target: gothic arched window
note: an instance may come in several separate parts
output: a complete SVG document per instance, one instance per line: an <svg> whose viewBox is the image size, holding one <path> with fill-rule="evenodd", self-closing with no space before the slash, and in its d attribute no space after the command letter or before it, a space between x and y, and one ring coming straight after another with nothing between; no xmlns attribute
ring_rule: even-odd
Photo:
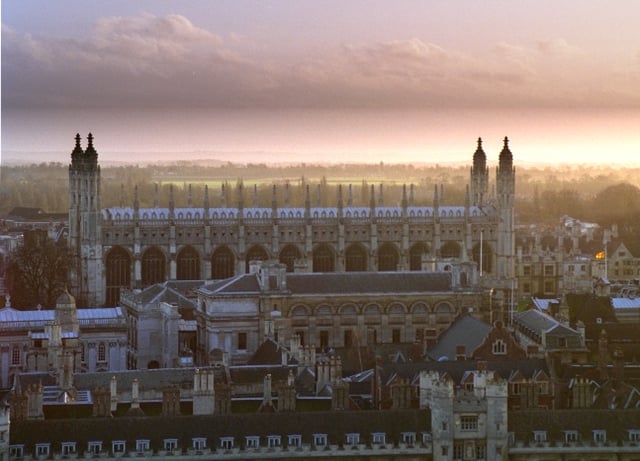
<svg viewBox="0 0 640 461"><path fill-rule="evenodd" d="M367 271L367 256L366 251L363 246L355 244L348 247L345 252L345 271Z"/></svg>
<svg viewBox="0 0 640 461"><path fill-rule="evenodd" d="M177 271L176 276L178 280L196 280L200 279L200 259L196 250L190 246L185 246L178 254L176 260Z"/></svg>
<svg viewBox="0 0 640 461"><path fill-rule="evenodd" d="M142 258L142 286L145 287L156 283L160 283L166 281L166 260L164 255L161 250L156 247L151 247L144 252Z"/></svg>
<svg viewBox="0 0 640 461"><path fill-rule="evenodd" d="M285 264L287 272L294 272L294 266L296 260L301 258L301 254L299 250L296 246L292 245L286 245L280 253L279 259L280 263Z"/></svg>
<svg viewBox="0 0 640 461"><path fill-rule="evenodd" d="M106 296L105 305L110 306L114 306L118 304L120 299L120 291L122 288L126 289L130 288L131 276L131 259L128 252L123 247L115 247L107 254L106 261Z"/></svg>
<svg viewBox="0 0 640 461"><path fill-rule="evenodd" d="M211 272L212 270L211 279L223 279L233 277L235 274L235 257L233 253L228 247L224 246L216 249L212 256Z"/></svg>
<svg viewBox="0 0 640 461"><path fill-rule="evenodd" d="M397 271L399 263L399 254L397 248L392 243L386 243L381 245L378 251L378 271Z"/></svg>
<svg viewBox="0 0 640 461"><path fill-rule="evenodd" d="M422 259L424 254L428 254L429 250L428 246L423 243L416 243L410 248L409 255L409 269L412 271L418 271L422 270Z"/></svg>
<svg viewBox="0 0 640 461"><path fill-rule="evenodd" d="M269 259L269 257L265 249L259 245L255 245L249 249L246 256L246 260L245 273L249 273L249 265L251 261L265 261Z"/></svg>
<svg viewBox="0 0 640 461"><path fill-rule="evenodd" d="M333 250L327 244L322 244L317 247L313 252L313 272L333 272L335 269L335 258Z"/></svg>

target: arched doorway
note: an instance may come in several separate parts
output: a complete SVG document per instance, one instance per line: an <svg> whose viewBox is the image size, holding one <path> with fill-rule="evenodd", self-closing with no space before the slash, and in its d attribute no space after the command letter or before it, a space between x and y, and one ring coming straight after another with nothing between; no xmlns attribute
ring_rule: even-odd
<svg viewBox="0 0 640 461"><path fill-rule="evenodd" d="M163 283L166 279L166 259L162 251L156 247L151 247L144 252L142 256L141 279L142 286L145 287L157 283Z"/></svg>
<svg viewBox="0 0 640 461"><path fill-rule="evenodd" d="M192 246L185 246L178 254L176 258L176 263L177 269L176 276L178 280L196 280L200 279L200 258L198 253Z"/></svg>
<svg viewBox="0 0 640 461"><path fill-rule="evenodd" d="M321 244L316 247L313 252L313 263L312 272L335 272L335 254L333 250L329 245L325 244Z"/></svg>
<svg viewBox="0 0 640 461"><path fill-rule="evenodd" d="M446 241L442 246L440 250L441 258L459 258L461 254L461 247L457 242L453 241Z"/></svg>
<svg viewBox="0 0 640 461"><path fill-rule="evenodd" d="M416 243L410 248L409 255L409 269L412 271L418 271L422 270L422 261L423 255L429 253L429 248L426 244L422 243Z"/></svg>
<svg viewBox="0 0 640 461"><path fill-rule="evenodd" d="M294 272L295 261L301 258L301 254L299 250L296 246L289 244L291 245L287 245L281 250L279 258L280 263L285 264L287 272Z"/></svg>
<svg viewBox="0 0 640 461"><path fill-rule="evenodd" d="M345 271L367 271L367 254L365 249L362 245L358 244L352 244L346 249L345 254Z"/></svg>
<svg viewBox="0 0 640 461"><path fill-rule="evenodd" d="M119 304L120 296L120 291L122 288L126 289L130 288L131 280L131 258L128 252L123 248L118 246L110 250L106 257L105 266L106 278L105 282L106 286L106 293L105 306L114 306Z"/></svg>
<svg viewBox="0 0 640 461"><path fill-rule="evenodd" d="M218 248L213 252L211 260L211 279L223 279L233 277L235 274L235 256L231 249L227 246L223 246Z"/></svg>
<svg viewBox="0 0 640 461"><path fill-rule="evenodd" d="M397 271L399 263L400 256L396 246L390 243L386 243L381 245L378 251L378 271Z"/></svg>
<svg viewBox="0 0 640 461"><path fill-rule="evenodd" d="M266 251L263 247L258 245L253 245L247 252L245 260L245 273L249 273L249 265L251 261L265 261L269 259L269 257Z"/></svg>

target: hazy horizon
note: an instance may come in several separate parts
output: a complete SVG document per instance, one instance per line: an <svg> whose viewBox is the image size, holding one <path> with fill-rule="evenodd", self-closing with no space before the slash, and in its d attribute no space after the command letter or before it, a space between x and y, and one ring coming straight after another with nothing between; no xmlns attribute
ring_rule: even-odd
<svg viewBox="0 0 640 461"><path fill-rule="evenodd" d="M195 159L204 157L239 163L470 163L478 137L482 137L490 166L496 163L504 135L510 138L515 164L602 164L623 166L640 164L640 42L635 19L640 15L640 3L622 0L615 8L596 2L459 2L436 3L406 0L391 4L382 1L266 2L140 0L108 2L69 0L53 3L40 0L4 1L2 11L2 161L13 161L17 155L40 161L67 162L76 131L84 138L91 131L102 162L140 162Z"/></svg>

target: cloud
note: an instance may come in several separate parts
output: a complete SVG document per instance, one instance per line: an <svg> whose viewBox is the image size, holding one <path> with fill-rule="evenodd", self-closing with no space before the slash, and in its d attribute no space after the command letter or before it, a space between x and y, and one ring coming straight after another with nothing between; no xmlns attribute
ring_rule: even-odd
<svg viewBox="0 0 640 461"><path fill-rule="evenodd" d="M560 38L540 40L529 46L502 42L486 55L467 54L416 38L355 44L347 43L336 49L308 53L305 58L277 58L270 54L268 48L248 37L232 34L225 38L197 26L182 15L157 16L147 14L134 17L111 17L98 19L90 36L82 39L66 39L18 34L8 26L2 25L2 108L173 108L256 107L270 108L303 107L462 107L551 106L566 107L587 105L640 107L640 97L632 89L637 83L637 72L620 73L615 79L615 89L608 86L608 68L590 60L590 54Z"/></svg>

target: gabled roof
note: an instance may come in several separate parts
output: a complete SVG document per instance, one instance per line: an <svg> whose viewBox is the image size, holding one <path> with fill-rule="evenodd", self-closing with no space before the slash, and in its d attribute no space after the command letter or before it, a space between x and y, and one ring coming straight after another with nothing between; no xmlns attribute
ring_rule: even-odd
<svg viewBox="0 0 640 461"><path fill-rule="evenodd" d="M194 301L188 298L180 291L173 287L175 286L165 281L164 283L154 284L138 292L129 291L124 299L129 300L144 305L154 304L162 302L174 305L180 308L193 308L197 307ZM198 286L202 284L200 281Z"/></svg>
<svg viewBox="0 0 640 461"><path fill-rule="evenodd" d="M404 293L437 292L451 291L451 274L443 272L346 272L342 273L286 273L286 291L296 295L329 294L343 295L348 294ZM260 286L256 274L244 274L225 280L212 283L203 287L200 291L206 294L252 294L260 292Z"/></svg>
<svg viewBox="0 0 640 461"><path fill-rule="evenodd" d="M448 360L456 360L456 347L460 345L465 346L465 353L467 357L480 345L485 337L492 328L489 324L470 315L465 315L456 319L446 331L439 338L435 346L426 353L432 360L440 360L444 358Z"/></svg>
<svg viewBox="0 0 640 461"><path fill-rule="evenodd" d="M580 333L573 329L559 322L559 321L548 315L535 309L528 309L528 310L514 314L514 321L539 335L545 334L564 335L580 335Z"/></svg>

